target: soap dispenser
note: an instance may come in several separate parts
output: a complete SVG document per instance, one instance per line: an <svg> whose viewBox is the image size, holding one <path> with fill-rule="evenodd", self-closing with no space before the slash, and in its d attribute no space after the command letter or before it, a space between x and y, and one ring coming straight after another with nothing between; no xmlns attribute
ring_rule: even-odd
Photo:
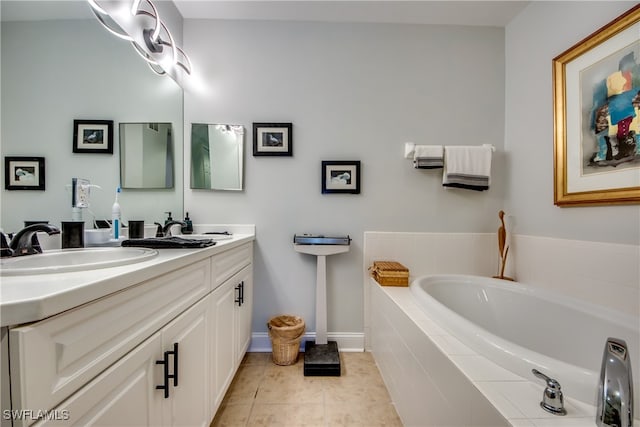
<svg viewBox="0 0 640 427"><path fill-rule="evenodd" d="M170 211L163 212L168 215L164 223L164 225L166 225L170 222L173 221L172 214Z"/></svg>
<svg viewBox="0 0 640 427"><path fill-rule="evenodd" d="M187 211L184 220L184 224L181 228L182 235L183 234L192 234L193 232L193 225L188 213Z"/></svg>

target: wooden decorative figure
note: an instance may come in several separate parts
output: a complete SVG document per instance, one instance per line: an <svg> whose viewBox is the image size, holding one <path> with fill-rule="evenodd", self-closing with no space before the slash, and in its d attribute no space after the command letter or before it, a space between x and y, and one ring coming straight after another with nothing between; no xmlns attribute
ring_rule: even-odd
<svg viewBox="0 0 640 427"><path fill-rule="evenodd" d="M505 270L507 257L509 250L509 246L506 245L507 235L504 219L505 212L501 210L499 213L499 218L501 222L501 225L498 230L498 246L500 258L499 272L499 276L492 276L495 278L513 281L514 279L503 275Z"/></svg>

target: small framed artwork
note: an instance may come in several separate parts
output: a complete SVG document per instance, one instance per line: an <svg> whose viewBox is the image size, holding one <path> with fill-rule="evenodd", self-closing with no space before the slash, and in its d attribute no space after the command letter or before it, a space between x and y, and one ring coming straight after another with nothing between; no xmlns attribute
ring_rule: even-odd
<svg viewBox="0 0 640 427"><path fill-rule="evenodd" d="M45 190L45 157L11 157L7 156L5 159L5 189L10 190Z"/></svg>
<svg viewBox="0 0 640 427"><path fill-rule="evenodd" d="M113 154L113 121L109 120L74 120L73 145L73 153L96 153Z"/></svg>
<svg viewBox="0 0 640 427"><path fill-rule="evenodd" d="M292 147L293 143L292 136L292 123L253 123L253 156L292 156Z"/></svg>
<svg viewBox="0 0 640 427"><path fill-rule="evenodd" d="M322 161L322 194L336 193L360 194L360 171L361 161Z"/></svg>
<svg viewBox="0 0 640 427"><path fill-rule="evenodd" d="M554 131L554 203L562 207L640 203L640 105L640 91L638 85L640 81L640 4L628 11L553 59Z"/></svg>

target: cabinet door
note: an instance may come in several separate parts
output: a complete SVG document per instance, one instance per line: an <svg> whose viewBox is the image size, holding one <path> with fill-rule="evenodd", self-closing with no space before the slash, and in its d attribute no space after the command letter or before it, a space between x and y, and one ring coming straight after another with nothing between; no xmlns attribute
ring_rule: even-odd
<svg viewBox="0 0 640 427"><path fill-rule="evenodd" d="M209 353L210 349L208 331L208 298L205 298L179 316L162 329L163 352L178 350L174 353L168 353L168 373L178 378L168 378L169 398L164 398L163 390L157 390L163 401L163 424L167 426L208 426L210 421L209 398Z"/></svg>
<svg viewBox="0 0 640 427"><path fill-rule="evenodd" d="M229 280L215 290L211 295L211 331L212 345L211 350L214 361L211 382L214 386L211 403L212 408L217 408L222 400L227 387L230 384L234 374L235 364L234 316L235 308L236 288L237 284L233 281Z"/></svg>
<svg viewBox="0 0 640 427"><path fill-rule="evenodd" d="M236 336L236 356L235 354L236 363L239 364L249 346L251 338L251 327L252 317L253 297L252 264L240 271L238 279L242 285L242 305L236 304L236 323L237 327Z"/></svg>
<svg viewBox="0 0 640 427"><path fill-rule="evenodd" d="M157 332L145 341L54 409L42 415L50 419L40 421L34 425L41 426L63 425L68 426L145 426L154 427L162 424L162 398L154 389L163 376L155 363L162 348L161 334ZM28 423L32 420L23 420Z"/></svg>

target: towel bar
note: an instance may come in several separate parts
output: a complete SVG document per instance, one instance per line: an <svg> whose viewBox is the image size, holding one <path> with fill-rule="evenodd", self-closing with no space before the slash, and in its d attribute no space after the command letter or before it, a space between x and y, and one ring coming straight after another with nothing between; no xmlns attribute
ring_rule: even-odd
<svg viewBox="0 0 640 427"><path fill-rule="evenodd" d="M405 142L404 145L404 158L411 159L413 159L414 154L416 145L414 142ZM487 146L491 148L492 152L495 152L496 150L495 146L491 144L482 144L483 147Z"/></svg>

